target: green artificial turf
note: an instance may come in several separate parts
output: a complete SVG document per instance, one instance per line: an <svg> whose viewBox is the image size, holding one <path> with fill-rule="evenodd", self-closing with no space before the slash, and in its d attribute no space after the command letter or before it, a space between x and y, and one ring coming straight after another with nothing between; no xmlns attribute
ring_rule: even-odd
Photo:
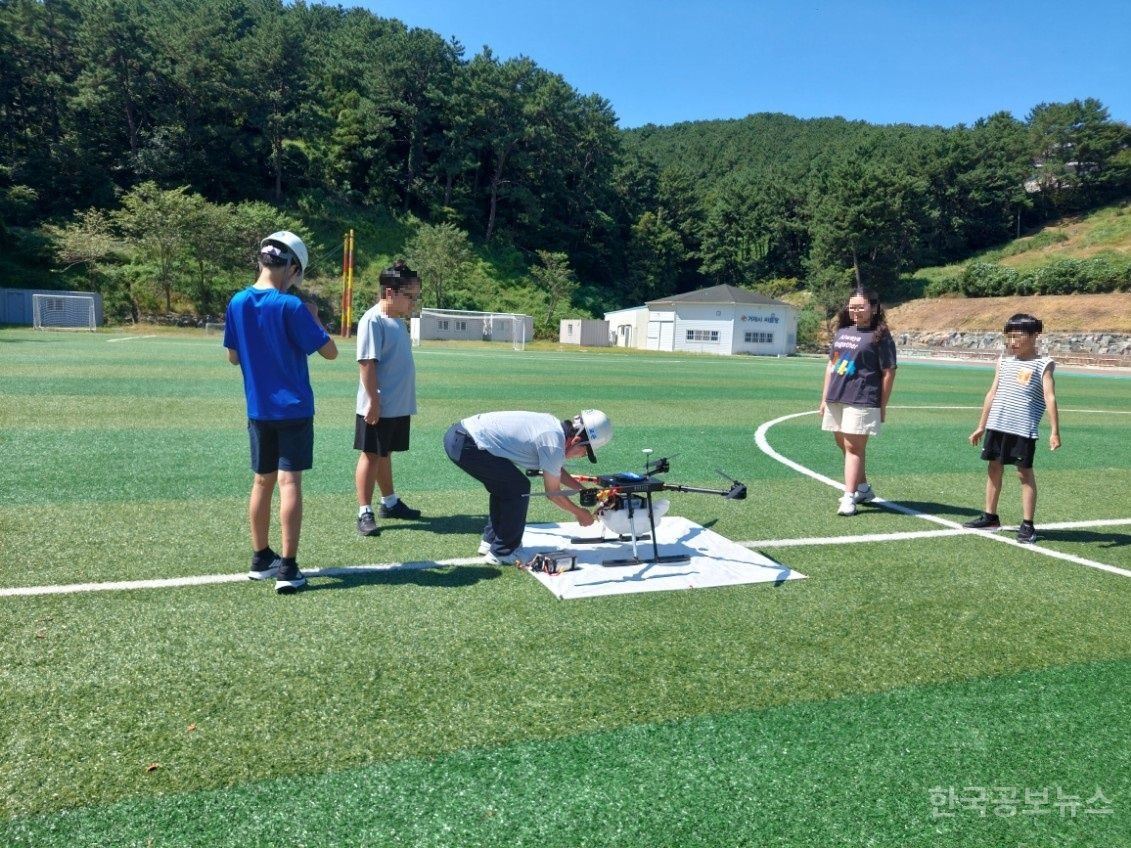
<svg viewBox="0 0 1131 848"><path fill-rule="evenodd" d="M776 547L766 552L810 579L781 584L560 602L523 572L479 565L313 579L308 590L286 599L254 583L0 599L0 818L0 843L42 845L506 844L1129 845L1125 762L1129 734L1110 712L1125 704L1131 643L1131 579L970 536L860 544ZM672 494L673 511L735 540L774 540L938 529L922 519L868 506L851 520L835 516L836 491L765 456L753 440L762 422L816 409L823 364L815 359L721 358L442 346L417 350L419 404L410 452L395 459L398 491L425 514L420 522L386 522L378 539L354 532L352 423L356 375L347 342L340 360L311 364L317 402L315 468L304 476L305 510L300 560L306 568L473 557L485 515L486 493L443 456L441 436L452 421L486 409L532 408L564 416L593 405L611 413L617 433L592 470L640 469L645 447L672 457L670 481L720 487L717 468L749 484L747 501ZM247 448L239 373L224 361L218 338L185 333L111 343L112 334L53 334L0 330L0 588L234 573L247 568ZM1131 457L1126 445L1131 379L1058 374L1064 449L1037 451L1039 546L1131 570L1131 526L1040 530L1043 523L1131 518ZM993 370L908 362L901 366L886 431L869 445L869 474L881 496L954 522L980 511L986 469L967 439ZM1006 819L996 816L931 820L926 786L965 782L1089 792L1094 782L1115 796L1112 817ZM842 458L812 413L775 424L766 435L774 449L818 473L838 479ZM1008 523L1020 517L1016 475L1007 475L1000 513ZM535 500L531 521L561 520L551 503Z"/></svg>
<svg viewBox="0 0 1131 848"><path fill-rule="evenodd" d="M1131 699L1131 666L1126 661L1075 665L967 683L901 688L878 694L708 716L428 757L417 757L315 775L245 783L230 789L167 795L142 794L119 803L0 823L5 844L16 846L304 846L647 846L793 846L838 845L920 846L1123 846L1131 844L1131 757L1126 746L1124 705ZM573 716L553 703L536 721L568 731ZM334 729L292 726L295 736L334 733Z"/></svg>

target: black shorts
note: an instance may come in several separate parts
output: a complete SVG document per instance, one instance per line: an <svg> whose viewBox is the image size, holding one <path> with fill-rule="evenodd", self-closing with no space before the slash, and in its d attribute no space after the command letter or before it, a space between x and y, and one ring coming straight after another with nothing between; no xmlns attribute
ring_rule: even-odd
<svg viewBox="0 0 1131 848"><path fill-rule="evenodd" d="M1015 465L1020 469L1032 468L1036 448L1037 440L1009 433L1005 433L991 429L986 431L983 437L983 447L981 455L981 459L989 461L996 461L1004 464Z"/></svg>
<svg viewBox="0 0 1131 848"><path fill-rule="evenodd" d="M382 417L375 426L368 425L363 415L356 415L354 448L359 451L385 456L393 452L409 451L411 416L404 416L388 418Z"/></svg>
<svg viewBox="0 0 1131 848"><path fill-rule="evenodd" d="M303 471L312 468L313 442L313 418L271 421L248 419L248 428L252 470L258 474L270 474L279 470L292 471Z"/></svg>

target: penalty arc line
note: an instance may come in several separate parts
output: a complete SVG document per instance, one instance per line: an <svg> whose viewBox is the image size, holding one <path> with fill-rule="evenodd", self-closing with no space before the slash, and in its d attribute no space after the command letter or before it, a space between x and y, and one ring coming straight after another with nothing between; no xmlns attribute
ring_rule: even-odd
<svg viewBox="0 0 1131 848"><path fill-rule="evenodd" d="M1131 571L1069 554L1033 545L1027 545L987 531L964 528L956 522L877 497L870 503L910 516L922 519L965 534L977 535L996 542L1010 545L1027 551L1131 578ZM843 484L804 466L780 454L769 443L765 435L771 427L783 422L809 415L816 415L818 410L809 410L798 413L793 413L765 422L757 428L754 439L760 450L771 458L804 475L838 490L843 490Z"/></svg>
<svg viewBox="0 0 1131 848"><path fill-rule="evenodd" d="M810 537L740 541L735 543L752 549L803 546L819 546L911 540L946 537L969 534L969 528L946 529L869 534L852 536ZM1074 522L1042 523L1041 530L1076 529L1131 525L1131 519L1099 519ZM1003 527L1002 529L1016 529Z"/></svg>

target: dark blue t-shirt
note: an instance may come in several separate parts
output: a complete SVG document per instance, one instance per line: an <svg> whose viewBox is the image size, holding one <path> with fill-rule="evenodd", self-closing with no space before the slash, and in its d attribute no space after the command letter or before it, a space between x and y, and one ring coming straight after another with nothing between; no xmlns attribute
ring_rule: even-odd
<svg viewBox="0 0 1131 848"><path fill-rule="evenodd" d="M243 376L248 419L267 421L307 418L314 416L314 398L309 379L307 357L325 345L331 339L297 296L270 288L248 287L233 296L226 309L224 347L237 351Z"/></svg>
<svg viewBox="0 0 1131 848"><path fill-rule="evenodd" d="M825 401L863 407L879 408L882 394L882 371L896 368L896 348L891 334L886 332L878 343L873 340L873 328L861 330L852 324L837 331L830 350L830 358L833 368Z"/></svg>

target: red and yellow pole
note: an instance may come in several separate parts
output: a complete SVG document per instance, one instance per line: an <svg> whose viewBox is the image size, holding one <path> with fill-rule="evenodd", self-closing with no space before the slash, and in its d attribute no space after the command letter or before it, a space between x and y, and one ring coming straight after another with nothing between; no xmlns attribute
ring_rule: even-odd
<svg viewBox="0 0 1131 848"><path fill-rule="evenodd" d="M349 338L352 334L352 292L354 261L354 232L352 228L344 235L343 250L343 288L341 310L342 319L341 338Z"/></svg>

